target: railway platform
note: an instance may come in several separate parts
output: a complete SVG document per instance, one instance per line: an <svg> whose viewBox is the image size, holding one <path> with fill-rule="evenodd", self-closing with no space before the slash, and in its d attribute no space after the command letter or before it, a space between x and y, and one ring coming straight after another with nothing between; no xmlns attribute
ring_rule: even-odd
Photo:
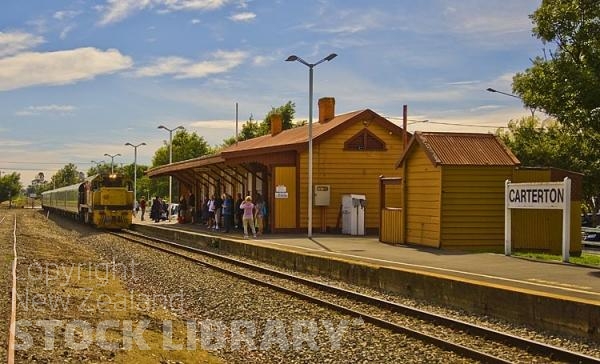
<svg viewBox="0 0 600 364"><path fill-rule="evenodd" d="M228 253L245 256L282 267L342 280L350 283L393 292L481 314L531 325L540 328L574 335L600 339L600 268L585 267L566 264L534 261L492 253L480 253L453 251L406 246L394 246L379 242L377 236L353 236L315 233L311 239L302 234L267 234L255 239L244 239L242 233L236 232L228 234L210 231L198 224L183 224L134 220L134 230L164 238L174 238L188 245L211 246Z"/></svg>

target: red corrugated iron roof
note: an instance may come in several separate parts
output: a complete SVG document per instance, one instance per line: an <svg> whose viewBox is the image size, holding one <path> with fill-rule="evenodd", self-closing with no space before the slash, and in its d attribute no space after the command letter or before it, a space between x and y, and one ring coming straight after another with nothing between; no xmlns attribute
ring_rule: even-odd
<svg viewBox="0 0 600 364"><path fill-rule="evenodd" d="M492 134L470 133L421 132L416 131L408 146L396 165L397 168L402 164L410 149L419 144L424 150L433 164L438 165L462 165L485 166L511 166L520 165L520 162L498 137Z"/></svg>
<svg viewBox="0 0 600 364"><path fill-rule="evenodd" d="M267 149L275 148L276 149L283 147L287 149L291 149L308 142L308 125L300 127L285 130L274 136L270 134L240 142L235 145L230 146L222 150L221 154L225 156L239 152L253 154L257 152L263 153ZM313 122L312 126L313 142L317 142L320 137L340 125L358 115L366 111L365 109L336 116L326 123Z"/></svg>

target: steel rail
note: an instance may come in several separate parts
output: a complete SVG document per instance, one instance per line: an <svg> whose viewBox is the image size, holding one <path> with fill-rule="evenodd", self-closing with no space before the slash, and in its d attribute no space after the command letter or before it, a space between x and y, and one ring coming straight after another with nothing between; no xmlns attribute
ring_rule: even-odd
<svg viewBox="0 0 600 364"><path fill-rule="evenodd" d="M537 354L556 360L583 363L600 363L600 359L542 343L450 318L407 306L329 285L256 265L240 260L204 250L199 249L125 230L125 234L172 246L185 251L203 255L261 273L286 279L341 296L400 314L418 318L426 321L460 330L471 335L482 337L524 350L531 354ZM217 270L260 285L273 288L283 292L333 309L351 315L360 315L366 321L390 330L408 335L471 358L482 361L504 363L509 362L500 358L426 334L415 331L365 313L351 309L307 295L270 283L200 261L204 265ZM195 262L199 260L174 251L128 237L118 233L113 233L119 237L176 255Z"/></svg>
<svg viewBox="0 0 600 364"><path fill-rule="evenodd" d="M14 258L12 264L12 278L11 301L11 312L9 324L8 349L7 352L7 364L14 364L15 356L15 345L16 323L16 307L17 293L16 289L17 281L16 273L17 263L17 255L16 246L17 238L16 238L17 220L16 213L14 217L13 240L13 250Z"/></svg>

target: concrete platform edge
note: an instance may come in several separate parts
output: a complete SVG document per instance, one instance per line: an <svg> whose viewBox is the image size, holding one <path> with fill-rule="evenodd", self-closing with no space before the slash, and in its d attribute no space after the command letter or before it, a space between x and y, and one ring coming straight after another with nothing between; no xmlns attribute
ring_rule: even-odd
<svg viewBox="0 0 600 364"><path fill-rule="evenodd" d="M189 246L216 248L223 252L252 259L295 271L319 275L370 288L396 293L477 314L482 314L497 318L528 325L553 332L584 337L596 340L600 339L600 305L561 297L523 290L517 288L464 279L410 269L383 267L368 263L286 250L264 246L247 241L238 241L226 237L166 228L161 226L134 225L133 229L139 232L166 239L172 239Z"/></svg>

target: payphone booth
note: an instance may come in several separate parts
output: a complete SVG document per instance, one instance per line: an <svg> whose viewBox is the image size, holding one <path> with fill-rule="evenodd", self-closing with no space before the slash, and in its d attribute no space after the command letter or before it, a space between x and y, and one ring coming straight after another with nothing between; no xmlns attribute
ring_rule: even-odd
<svg viewBox="0 0 600 364"><path fill-rule="evenodd" d="M365 219L366 197L365 195L350 194L346 195L342 195L342 233L352 235L365 235Z"/></svg>

